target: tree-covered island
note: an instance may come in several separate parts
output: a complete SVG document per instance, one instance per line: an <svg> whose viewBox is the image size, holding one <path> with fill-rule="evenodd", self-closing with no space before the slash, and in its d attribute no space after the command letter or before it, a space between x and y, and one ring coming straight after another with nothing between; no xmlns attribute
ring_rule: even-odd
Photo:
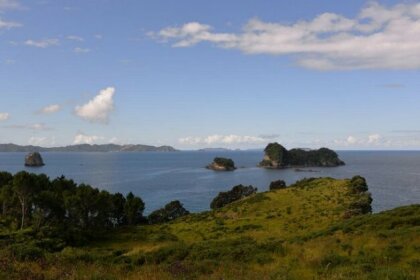
<svg viewBox="0 0 420 280"><path fill-rule="evenodd" d="M344 165L343 161L339 159L337 153L327 148L321 148L317 150L309 150L301 149L297 148L289 150L277 143L269 143L264 151L265 153L264 159L259 163L259 167L278 169L276 168L299 167L334 167Z"/></svg>

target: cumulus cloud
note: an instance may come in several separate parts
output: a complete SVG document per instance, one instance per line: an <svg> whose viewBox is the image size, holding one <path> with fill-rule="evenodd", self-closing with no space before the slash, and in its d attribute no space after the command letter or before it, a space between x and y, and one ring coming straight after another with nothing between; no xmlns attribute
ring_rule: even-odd
<svg viewBox="0 0 420 280"><path fill-rule="evenodd" d="M219 145L242 144L254 144L263 143L267 141L261 137L249 136L229 135L219 135L212 135L205 137L190 137L180 138L179 141L180 144L197 145L203 144L208 145L212 145L216 144Z"/></svg>
<svg viewBox="0 0 420 280"><path fill-rule="evenodd" d="M24 43L25 45L40 48L45 48L59 45L59 40L57 39L51 38L49 39L34 40L30 39L25 41Z"/></svg>
<svg viewBox="0 0 420 280"><path fill-rule="evenodd" d="M75 109L75 114L81 118L88 121L93 122L104 123L108 123L109 119L109 115L114 111L114 102L113 98L115 93L115 87L109 87L100 91L99 94L87 103L81 106L77 106Z"/></svg>
<svg viewBox="0 0 420 280"><path fill-rule="evenodd" d="M80 133L76 135L73 142L74 145L83 144L94 144L98 141L103 140L103 137L98 136L94 135L88 135L81 133Z"/></svg>
<svg viewBox="0 0 420 280"><path fill-rule="evenodd" d="M87 53L91 51L89 48L83 48L77 47L72 50L76 53Z"/></svg>
<svg viewBox="0 0 420 280"><path fill-rule="evenodd" d="M190 22L178 27L168 27L148 34L165 42L171 41L174 47L189 47L202 42L210 42L221 48L236 49L248 54L293 55L298 65L307 68L319 70L348 69L420 69L420 63L420 20L420 3L406 3L388 7L375 2L372 2L360 10L358 15L353 18L334 13L326 13L320 14L308 21L300 21L290 24L286 24L267 22L257 19L251 19L239 33L227 33L215 32L211 26L197 22Z"/></svg>
<svg viewBox="0 0 420 280"><path fill-rule="evenodd" d="M41 109L39 112L43 114L50 114L55 113L59 111L60 111L61 107L59 104L51 104L53 105L49 105Z"/></svg>
<svg viewBox="0 0 420 280"><path fill-rule="evenodd" d="M0 111L0 121L5 121L9 119L10 118L10 114L8 113L3 112L2 114Z"/></svg>

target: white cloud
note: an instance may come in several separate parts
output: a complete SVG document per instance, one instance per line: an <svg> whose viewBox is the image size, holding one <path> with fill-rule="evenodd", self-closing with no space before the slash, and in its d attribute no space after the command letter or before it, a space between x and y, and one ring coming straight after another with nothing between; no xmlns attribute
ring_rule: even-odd
<svg viewBox="0 0 420 280"><path fill-rule="evenodd" d="M5 121L9 119L10 118L10 114L8 113L3 113L5 112L1 113L0 111L0 121Z"/></svg>
<svg viewBox="0 0 420 280"><path fill-rule="evenodd" d="M10 21L2 20L0 17L0 29L9 29L19 27L23 26L22 25L21 23Z"/></svg>
<svg viewBox="0 0 420 280"><path fill-rule="evenodd" d="M93 144L97 142L98 141L103 140L103 137L92 135L86 135L82 133L80 133L76 135L73 142L74 145L81 144Z"/></svg>
<svg viewBox="0 0 420 280"><path fill-rule="evenodd" d="M180 144L194 145L198 145L202 144L207 145L220 145L243 144L255 144L264 143L267 141L261 137L249 136L229 135L219 135L212 135L205 137L190 137L180 138L179 141Z"/></svg>
<svg viewBox="0 0 420 280"><path fill-rule="evenodd" d="M97 40L103 39L103 35L99 34L97 34L93 36L95 37L93 38L99 39Z"/></svg>
<svg viewBox="0 0 420 280"><path fill-rule="evenodd" d="M24 42L25 45L40 48L45 48L59 45L59 41L58 39L50 38L50 39L32 40L31 39Z"/></svg>
<svg viewBox="0 0 420 280"><path fill-rule="evenodd" d="M55 113L59 111L60 111L61 107L59 104L51 104L53 105L49 105L41 109L40 112L44 114L50 114Z"/></svg>
<svg viewBox="0 0 420 280"><path fill-rule="evenodd" d="M81 42L85 41L83 40L85 39L79 36L74 35L70 35L66 37L68 40L76 41Z"/></svg>
<svg viewBox="0 0 420 280"><path fill-rule="evenodd" d="M172 41L174 47L189 47L202 42L210 42L221 48L236 49L248 54L293 55L296 59L298 65L308 68L320 70L345 69L420 69L420 3L400 4L391 7L387 7L375 2L371 2L358 13L353 19L334 13L323 13L308 21L298 21L292 24L285 24L265 22L258 19L253 19L248 22L240 33L224 33L214 32L211 26L192 21L180 27L168 27L150 35L164 41Z"/></svg>
<svg viewBox="0 0 420 280"><path fill-rule="evenodd" d="M91 122L108 123L109 119L109 115L114 111L114 102L113 98L115 93L115 87L108 87L108 88L101 90L100 93L87 103L81 106L77 106L75 109L75 114L81 118L87 120Z"/></svg>
<svg viewBox="0 0 420 280"><path fill-rule="evenodd" d="M357 137L349 135L346 139L342 140L343 139L334 140L334 144L343 147L364 147L377 146L383 144L387 143L386 142L380 134L374 134L369 135Z"/></svg>
<svg viewBox="0 0 420 280"><path fill-rule="evenodd" d="M87 48L83 48L77 47L72 50L76 53L87 53L91 51L91 50Z"/></svg>
<svg viewBox="0 0 420 280"><path fill-rule="evenodd" d="M20 9L22 7L18 0L0 0L0 11L7 10L11 10Z"/></svg>
<svg viewBox="0 0 420 280"><path fill-rule="evenodd" d="M378 144L380 141L382 137L380 136L382 135L376 134L371 134L373 135L369 135L368 138L368 144Z"/></svg>

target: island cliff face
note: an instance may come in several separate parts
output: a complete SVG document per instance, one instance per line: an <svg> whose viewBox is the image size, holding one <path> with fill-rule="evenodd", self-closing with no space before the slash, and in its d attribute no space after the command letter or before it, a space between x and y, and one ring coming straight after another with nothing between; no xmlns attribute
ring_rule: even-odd
<svg viewBox="0 0 420 280"><path fill-rule="evenodd" d="M36 152L32 152L34 153L29 153L25 158L25 166L30 167L38 167L43 166L45 165L41 156L40 153Z"/></svg>
<svg viewBox="0 0 420 280"><path fill-rule="evenodd" d="M334 167L344 165L344 162L339 159L337 153L327 148L321 148L317 150L313 150L295 149L288 150L281 145L277 143L271 143L267 145L264 151L265 153L264 159L260 162L259 166L266 168L276 168L299 167Z"/></svg>
<svg viewBox="0 0 420 280"><path fill-rule="evenodd" d="M206 168L216 171L234 171L236 168L233 160L231 159L226 158L216 157L211 164L209 164Z"/></svg>

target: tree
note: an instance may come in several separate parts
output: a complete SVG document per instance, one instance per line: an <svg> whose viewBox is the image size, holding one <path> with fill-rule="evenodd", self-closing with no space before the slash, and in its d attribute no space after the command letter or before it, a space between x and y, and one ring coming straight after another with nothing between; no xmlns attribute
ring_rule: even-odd
<svg viewBox="0 0 420 280"><path fill-rule="evenodd" d="M131 192L126 195L126 201L124 207L124 212L126 219L126 220L129 225L133 225L137 223L142 219L145 206L145 205L141 198L139 197L134 196L135 195Z"/></svg>
<svg viewBox="0 0 420 280"><path fill-rule="evenodd" d="M7 172L0 172L0 203L1 207L0 212L2 215L6 215L7 210L7 206L11 199L12 195L11 185L13 179L13 175Z"/></svg>
<svg viewBox="0 0 420 280"><path fill-rule="evenodd" d="M30 199L33 194L36 190L34 188L33 176L26 171L22 171L14 175L13 182L13 191L16 195L20 203L21 209L21 223L20 228L23 229L25 224L25 218L28 210L28 206L30 203Z"/></svg>
<svg viewBox="0 0 420 280"><path fill-rule="evenodd" d="M126 199L121 193L117 193L112 196L111 201L112 199L112 209L111 213L112 218L112 222L114 226L121 225L125 223L125 219L124 208L126 203Z"/></svg>

